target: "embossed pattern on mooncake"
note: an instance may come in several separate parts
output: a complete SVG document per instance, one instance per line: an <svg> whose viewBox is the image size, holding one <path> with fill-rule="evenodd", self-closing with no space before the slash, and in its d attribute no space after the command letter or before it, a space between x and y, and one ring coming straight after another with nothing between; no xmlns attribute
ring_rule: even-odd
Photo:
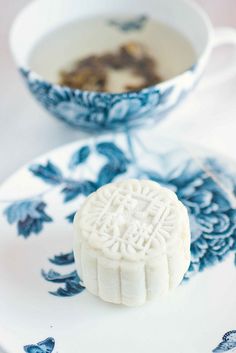
<svg viewBox="0 0 236 353"><path fill-rule="evenodd" d="M112 184L108 184L89 196L77 214L75 222L76 233L75 242L75 258L80 251L77 263L84 283L88 290L105 300L117 303L123 303L129 305L141 304L153 296L166 293L180 283L189 264L190 256L190 235L187 211L174 193L152 181L144 180L129 180Z"/></svg>

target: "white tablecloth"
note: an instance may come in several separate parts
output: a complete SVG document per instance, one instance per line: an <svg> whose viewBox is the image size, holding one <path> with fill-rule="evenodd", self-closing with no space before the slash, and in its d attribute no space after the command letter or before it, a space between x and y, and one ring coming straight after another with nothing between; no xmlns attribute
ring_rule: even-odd
<svg viewBox="0 0 236 353"><path fill-rule="evenodd" d="M25 88L12 60L8 45L8 33L10 25L15 15L29 0L14 0L8 1L0 0L1 15L0 28L0 54L1 60L0 90L1 94L0 105L0 159L1 163L0 174L0 183L23 164L55 147L87 136L86 134L70 128L54 119L35 102ZM166 135L188 140L214 149L224 153L236 159L236 76L216 84L211 84L211 77L215 77L219 71L236 62L236 49L225 47L214 52L204 77L194 92L187 100L156 127L159 132ZM235 0L199 0L209 13L215 25L236 25L236 5ZM0 331L0 344L1 342L1 329Z"/></svg>

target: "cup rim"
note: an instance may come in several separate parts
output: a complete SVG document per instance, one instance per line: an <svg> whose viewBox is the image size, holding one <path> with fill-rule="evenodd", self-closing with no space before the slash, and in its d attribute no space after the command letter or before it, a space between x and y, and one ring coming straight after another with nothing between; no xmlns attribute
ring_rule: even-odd
<svg viewBox="0 0 236 353"><path fill-rule="evenodd" d="M206 45L204 49L197 58L195 62L188 68L182 72L175 76L169 79L163 81L154 85L145 87L141 89L129 91L115 92L94 91L90 90L85 90L77 88L72 88L68 86L55 83L46 79L41 75L36 72L26 65L18 65L18 59L13 47L13 39L16 25L19 19L25 11L27 11L34 3L39 2L45 0L33 0L28 4L21 9L16 16L13 21L9 33L9 44L12 55L17 66L20 71L22 70L27 72L28 75L32 75L36 79L42 82L44 82L54 87L68 90L72 92L80 93L93 94L95 93L100 95L109 96L127 96L131 95L135 93L146 93L153 90L160 90L168 86L173 86L175 83L177 81L184 76L196 70L205 63L209 55L213 45L213 40L214 36L212 24L208 15L200 5L193 0L180 0L184 3L191 7L201 18L207 30L208 40Z"/></svg>

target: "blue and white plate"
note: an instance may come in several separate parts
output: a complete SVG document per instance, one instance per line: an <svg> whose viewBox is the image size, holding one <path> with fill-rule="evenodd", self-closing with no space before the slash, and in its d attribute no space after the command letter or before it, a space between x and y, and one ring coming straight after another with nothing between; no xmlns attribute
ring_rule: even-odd
<svg viewBox="0 0 236 353"><path fill-rule="evenodd" d="M48 153L24 167L6 181L0 190L0 284L0 341L10 353L22 352L33 353L142 353L147 352L176 353L236 352L236 269L235 265L236 243L236 169L231 161L198 148L180 143L167 141L148 132L135 132L130 135L112 135L70 144ZM192 227L191 264L182 285L166 298L148 303L144 307L128 308L105 303L88 293L76 272L72 250L72 218L84 198L100 186L111 181L129 177L150 178L174 190L188 209Z"/></svg>

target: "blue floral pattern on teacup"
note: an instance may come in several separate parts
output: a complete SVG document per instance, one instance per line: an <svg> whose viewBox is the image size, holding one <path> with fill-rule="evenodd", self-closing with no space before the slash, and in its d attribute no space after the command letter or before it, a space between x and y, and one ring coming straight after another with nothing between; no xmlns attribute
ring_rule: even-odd
<svg viewBox="0 0 236 353"><path fill-rule="evenodd" d="M47 82L29 70L21 68L20 70L31 92L38 101L51 113L56 117L73 126L85 129L98 131L106 129L113 130L126 128L139 125L149 120L158 121L170 110L176 106L186 95L192 88L197 76L195 71L189 70L183 74L183 80L174 85L170 82L162 86L157 85L135 92L115 93L93 92L83 91Z"/></svg>
<svg viewBox="0 0 236 353"><path fill-rule="evenodd" d="M121 31L125 32L138 31L143 29L148 20L148 17L144 15L141 15L137 17L124 20L116 19L112 19L107 22L110 26L114 26L115 27Z"/></svg>

